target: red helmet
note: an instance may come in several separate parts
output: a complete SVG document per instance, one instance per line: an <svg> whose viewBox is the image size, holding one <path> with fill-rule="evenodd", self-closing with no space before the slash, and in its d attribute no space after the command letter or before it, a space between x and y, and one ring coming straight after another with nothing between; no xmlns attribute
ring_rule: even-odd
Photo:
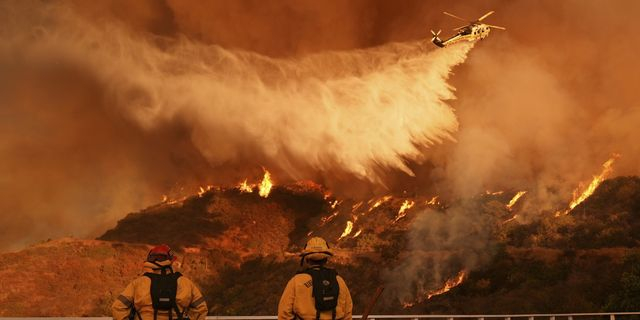
<svg viewBox="0 0 640 320"><path fill-rule="evenodd" d="M173 254L173 253L168 245L164 244L155 247L150 250L147 257L147 261L152 262L159 262L167 260L174 261L178 258Z"/></svg>

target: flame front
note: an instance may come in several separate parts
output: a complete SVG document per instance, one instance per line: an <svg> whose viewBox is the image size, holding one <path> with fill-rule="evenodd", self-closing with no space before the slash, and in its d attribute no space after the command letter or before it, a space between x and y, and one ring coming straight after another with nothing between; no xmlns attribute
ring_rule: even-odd
<svg viewBox="0 0 640 320"><path fill-rule="evenodd" d="M432 291L427 294L427 299L430 299L435 296L443 294L449 291L453 288L458 286L459 285L465 280L466 276L466 271L463 270L458 273L456 277L447 280L442 288L435 290Z"/></svg>
<svg viewBox="0 0 640 320"><path fill-rule="evenodd" d="M406 211L414 206L415 202L411 200L405 200L402 205L398 212L398 213L394 221L395 222L396 222L406 216Z"/></svg>
<svg viewBox="0 0 640 320"><path fill-rule="evenodd" d="M384 203L388 201L393 197L391 196L385 196L375 202L369 209L368 212L370 212Z"/></svg>
<svg viewBox="0 0 640 320"><path fill-rule="evenodd" d="M566 215L573 209L593 194L598 187L613 171L613 164L620 155L618 154L613 154L611 158L606 161L602 166L603 168L599 175L594 176L590 184L581 192L579 192L579 188L573 191L573 198L569 205L569 208L561 212L557 212L555 216Z"/></svg>
<svg viewBox="0 0 640 320"><path fill-rule="evenodd" d="M528 192L526 191L519 191L509 202L507 205L507 207L510 211L513 207L522 196Z"/></svg>
<svg viewBox="0 0 640 320"><path fill-rule="evenodd" d="M273 184L271 180L271 174L266 169L262 180L259 186L259 195L262 197L267 198L269 195L272 188Z"/></svg>
<svg viewBox="0 0 640 320"><path fill-rule="evenodd" d="M596 189L613 170L613 164L619 156L618 154L615 154L602 165L603 169L599 175L595 176L589 185L582 193L578 195L577 190L574 191L573 198L569 206L569 210L573 209L578 205L591 196Z"/></svg>
<svg viewBox="0 0 640 320"><path fill-rule="evenodd" d="M339 238L338 240L339 240L347 236L352 232L353 228L353 222L351 221L347 221L347 224L342 234Z"/></svg>

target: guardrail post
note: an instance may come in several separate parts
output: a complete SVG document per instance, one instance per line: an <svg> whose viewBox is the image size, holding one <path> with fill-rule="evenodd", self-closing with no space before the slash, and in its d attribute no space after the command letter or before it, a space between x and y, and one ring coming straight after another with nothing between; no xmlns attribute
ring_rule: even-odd
<svg viewBox="0 0 640 320"><path fill-rule="evenodd" d="M550 316L550 320L555 320L555 316Z"/></svg>
<svg viewBox="0 0 640 320"><path fill-rule="evenodd" d="M611 314L610 316L610 320L615 320L615 314Z"/></svg>
<svg viewBox="0 0 640 320"><path fill-rule="evenodd" d="M573 317L572 316L568 316L568 320L573 320Z"/></svg>
<svg viewBox="0 0 640 320"><path fill-rule="evenodd" d="M448 320L455 320L451 317L450 317L448 318L446 319Z"/></svg>
<svg viewBox="0 0 640 320"><path fill-rule="evenodd" d="M528 320L534 320L534 318L535 317L532 316L528 317Z"/></svg>
<svg viewBox="0 0 640 320"><path fill-rule="evenodd" d="M483 320L486 318L483 317L479 317L478 320Z"/></svg>
<svg viewBox="0 0 640 320"><path fill-rule="evenodd" d="M505 320L511 320L511 317L505 317Z"/></svg>

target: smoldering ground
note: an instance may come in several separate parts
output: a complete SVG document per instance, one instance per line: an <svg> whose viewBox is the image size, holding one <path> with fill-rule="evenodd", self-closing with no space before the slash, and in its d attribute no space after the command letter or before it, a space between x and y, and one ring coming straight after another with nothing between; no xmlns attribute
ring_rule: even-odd
<svg viewBox="0 0 640 320"><path fill-rule="evenodd" d="M172 188L194 188L201 183L232 183L265 165L281 180L311 178L325 183L335 190L352 189L355 182L367 192L398 190L444 193L453 198L467 197L487 189L529 189L526 205L545 210L564 205L578 182L587 180L613 151L623 154L615 166L616 174L637 174L639 108L635 91L640 75L633 62L639 45L634 27L639 2L617 1L604 5L599 1L506 1L441 3L421 1L287 1L264 3L260 1L144 1L44 2L7 1L2 3L0 30L1 169L0 182L2 231L1 248L16 248L33 241L70 234L85 236L98 233L125 213L153 203ZM477 45L447 83L449 68L465 59L462 55L450 60L441 68L420 68L445 52L430 48L428 28L448 29L459 25L440 13L446 10L472 19L492 9L491 23L508 27L507 33L494 30L489 38ZM419 220L415 227L420 231L430 222ZM421 88L436 85L438 94ZM452 84L459 99L452 101ZM472 209L456 216L473 216ZM394 41L400 44L371 49ZM426 53L414 55L419 45Z"/></svg>

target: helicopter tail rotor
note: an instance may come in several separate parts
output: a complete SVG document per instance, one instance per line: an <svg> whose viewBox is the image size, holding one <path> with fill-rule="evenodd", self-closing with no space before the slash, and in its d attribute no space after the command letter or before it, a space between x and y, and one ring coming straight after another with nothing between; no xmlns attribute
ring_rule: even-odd
<svg viewBox="0 0 640 320"><path fill-rule="evenodd" d="M442 30L437 30L439 31L435 32L432 30L431 31L432 36L433 34L432 41L433 41L437 39L438 39L438 35L440 34Z"/></svg>

